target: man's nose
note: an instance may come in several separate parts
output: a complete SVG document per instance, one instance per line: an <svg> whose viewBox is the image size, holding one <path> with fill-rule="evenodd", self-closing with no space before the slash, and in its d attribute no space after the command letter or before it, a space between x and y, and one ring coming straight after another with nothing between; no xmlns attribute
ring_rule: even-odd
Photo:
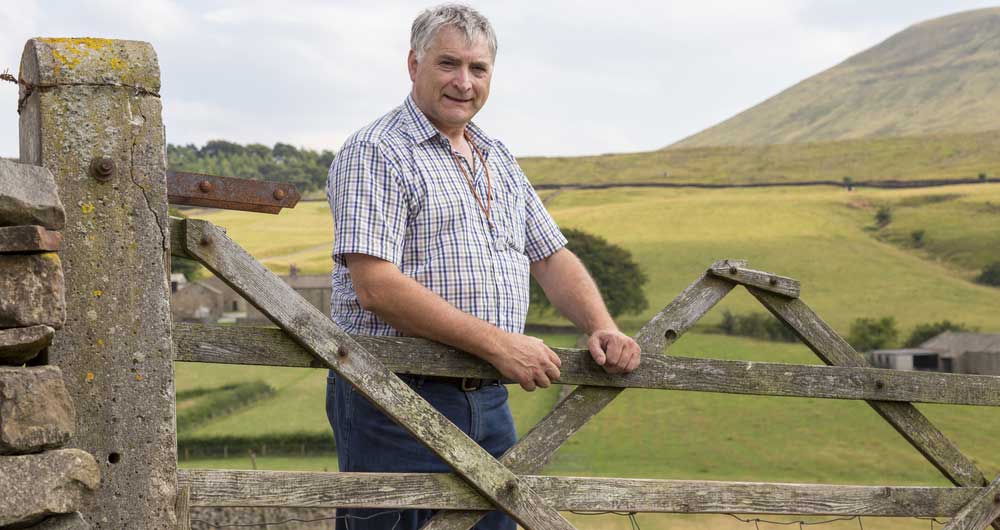
<svg viewBox="0 0 1000 530"><path fill-rule="evenodd" d="M455 87L464 92L469 92L472 88L471 74L466 68L459 68L457 71L452 81Z"/></svg>

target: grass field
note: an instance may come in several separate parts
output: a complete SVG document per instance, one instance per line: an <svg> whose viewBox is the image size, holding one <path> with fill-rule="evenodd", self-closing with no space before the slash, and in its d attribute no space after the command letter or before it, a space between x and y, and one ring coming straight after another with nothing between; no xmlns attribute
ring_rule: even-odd
<svg viewBox="0 0 1000 530"><path fill-rule="evenodd" d="M863 402L747 396L686 392L629 390L562 447L544 473L556 475L897 485L947 485L937 472ZM325 378L321 370L305 378L290 377L287 369L238 367L177 363L178 387L188 387L191 381L219 376L233 382L242 375L267 380L282 388L272 401L210 424L209 429L233 428L249 433L278 427L297 430L326 429L322 385L314 384L313 377ZM1000 434L1000 408L941 406L919 406L989 477L1000 473L1000 455L995 450L995 441ZM802 345L770 343L726 336L691 333L681 338L669 352L678 355L816 364L816 357ZM642 514L637 517L644 528L737 529L754 527L725 516L679 516ZM511 387L512 404L521 434L554 404L554 388L544 392L527 393ZM328 456L303 458L279 457L256 458L258 470L336 470L336 458ZM592 516L566 515L583 529L629 529L627 519L612 515ZM249 469L252 463L246 454L223 460L200 460L181 462L181 467ZM925 529L929 522L912 519L864 519L866 529ZM548 343L569 345L574 337L549 336ZM856 521L823 527L832 529L859 527ZM766 517L770 520L787 520L791 518Z"/></svg>
<svg viewBox="0 0 1000 530"><path fill-rule="evenodd" d="M898 180L976 178L980 172L993 177L1000 175L1000 131L930 136L918 136L777 145L674 148L648 152L576 157L523 157L519 162L534 184L612 183L619 182L673 182L736 183L829 180L840 182L846 175L857 181L894 179Z"/></svg>
<svg viewBox="0 0 1000 530"><path fill-rule="evenodd" d="M764 190L620 189L563 192L549 203L550 211L562 226L586 229L630 250L651 278L645 289L652 306L643 313L619 319L632 332L719 257L749 258L751 266L802 280L804 300L843 334L855 317L893 315L905 336L915 324L946 319L994 331L1000 330L1000 291L969 282L984 262L1000 259L1000 227L994 205L1000 204L1000 185L984 184L916 190L862 190L777 188ZM552 474L731 480L870 484L946 484L939 474L867 406L859 402L630 390L561 448L546 472ZM227 417L210 421L197 429L196 434L328 431L323 399L325 371L177 363L177 387L181 390L260 378L276 389L275 395ZM329 272L330 217L325 203L309 202L276 217L228 212L197 215L226 227L230 235L277 272L284 273L291 262L310 273ZM994 449L1000 432L1000 408L919 406L989 477L1000 473L1000 455ZM802 345L772 343L692 332L675 344L670 353L693 356L806 363L818 362ZM556 389L529 394L512 387L512 402L521 434L548 411L556 399ZM754 528L729 517L639 515L643 528ZM335 458L258 458L259 469L334 469ZM584 529L625 529L629 523L622 517L568 515ZM738 289L720 305L741 313L762 309L749 295ZM928 521L865 519L865 528L927 528ZM226 460L183 462L184 467L250 467L248 456ZM892 207L892 223L875 230L873 216L882 204ZM572 336L548 336L547 342L567 347L575 341ZM924 246L913 249L910 233L924 228ZM858 527L855 521L827 526L832 529ZM717 321L718 308L706 320Z"/></svg>
<svg viewBox="0 0 1000 530"><path fill-rule="evenodd" d="M728 480L786 481L873 484L945 484L934 469L862 402L768 397L667 391L629 390L559 450L547 473L563 475L618 476ZM217 373L233 381L240 374L270 382L280 390L274 397L228 417L210 422L196 432L244 434L289 431L329 431L324 412L325 373L320 369L300 378L289 378L286 369L177 363L178 388L188 388L191 380ZM1000 432L1000 408L941 406L920 406L990 477L1000 473L1000 455L993 449ZM673 354L703 357L817 364L817 358L802 345L771 343L724 336L695 334L685 336L670 350ZM555 401L556 387L540 392L528 393L511 386L512 404L521 434L546 413ZM312 460L315 470L329 465L329 458ZM277 458L273 464L261 464L283 466L285 461ZM296 459L288 459L289 465L303 465ZM573 341L572 336L557 341L565 344Z"/></svg>
<svg viewBox="0 0 1000 530"><path fill-rule="evenodd" d="M614 188L609 190L567 191L554 198L547 206L560 225L593 232L631 251L650 278L645 290L651 306L643 313L620 318L624 328L636 329L699 275L707 265L720 258L747 258L752 267L794 277L803 283L802 297L831 325L845 333L855 317L895 316L903 334L919 323L948 319L990 330L1000 329L1000 297L997 290L969 282L988 261L1000 260L1000 185L979 184L962 186L906 190L858 190L849 193L840 189L814 188L730 189L723 190ZM293 262L305 273L328 273L332 264L328 254L332 225L325 202L307 202L276 217L225 211L202 216L227 228L230 235L273 270L283 274ZM735 291L721 306L739 312L763 310L743 291ZM881 204L893 205L894 221L881 231L872 230L874 213ZM926 229L925 247L914 250L906 241L917 228ZM718 321L718 310L706 318L708 322ZM539 320L554 323L560 320L550 316Z"/></svg>
<svg viewBox="0 0 1000 530"><path fill-rule="evenodd" d="M1000 193L957 193L941 190L930 194L909 194L888 200L887 204L891 209L893 221L879 232L880 238L911 250L917 255L943 263L963 274L977 273L987 264L1000 260ZM922 244L914 241L913 232L923 231Z"/></svg>

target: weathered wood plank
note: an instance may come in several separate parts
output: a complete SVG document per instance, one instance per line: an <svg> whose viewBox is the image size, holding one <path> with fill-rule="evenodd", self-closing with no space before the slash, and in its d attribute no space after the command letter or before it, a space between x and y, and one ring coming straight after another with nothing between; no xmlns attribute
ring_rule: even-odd
<svg viewBox="0 0 1000 530"><path fill-rule="evenodd" d="M190 505L190 486L179 487L175 506L175 510L177 517L177 530L191 530Z"/></svg>
<svg viewBox="0 0 1000 530"><path fill-rule="evenodd" d="M353 385L355 389L439 456L480 492L529 530L554 529L573 529L572 525L550 507L532 490L391 372L363 347L234 242L221 230L210 223L198 220L171 221L171 225L183 224L184 249L292 336L300 344Z"/></svg>
<svg viewBox="0 0 1000 530"><path fill-rule="evenodd" d="M828 485L543 476L521 475L521 479L557 510L658 512L663 513L714 513L928 517L951 516L987 488L964 488ZM490 509L491 504L454 474L276 472L272 471L190 470L178 470L178 484L191 487L191 506L285 506L308 507L357 507L386 509L413 508L449 510Z"/></svg>
<svg viewBox="0 0 1000 530"><path fill-rule="evenodd" d="M643 355L647 355L662 352L664 348L677 339L681 332L688 328L678 329L685 324L689 327L718 302L717 294L719 288L707 289L699 288L692 284L687 288L669 305L651 319L636 335L636 341L643 346ZM730 266L742 267L746 265L746 260L721 260L714 263L711 267ZM713 286L720 285L726 285L730 287L722 295L728 294L733 286L727 282L710 283L714 280L706 274L699 280ZM691 312L684 314L676 313L670 308L676 304L691 308ZM704 312L699 312L699 308L704 308Z"/></svg>
<svg viewBox="0 0 1000 530"><path fill-rule="evenodd" d="M944 528L944 530L983 530L1000 517L1000 475L990 485L981 491L960 510Z"/></svg>
<svg viewBox="0 0 1000 530"><path fill-rule="evenodd" d="M734 265L714 265L709 269L709 273L726 280L767 291L791 298L798 298L800 294L800 283L794 279Z"/></svg>
<svg viewBox="0 0 1000 530"><path fill-rule="evenodd" d="M977 487L987 484L984 475L969 459L922 414L913 405L906 403L879 401L868 401L869 405L893 427L955 485ZM749 291L773 314L793 328L805 344L825 362L830 365L859 367L868 365L863 356L857 352L804 303L798 299L790 299L748 286Z"/></svg>
<svg viewBox="0 0 1000 530"><path fill-rule="evenodd" d="M607 374L593 362L588 350L553 348L562 360L560 383L618 388L644 388L779 396L1000 406L1000 376L991 376L903 371L856 366L819 366L645 355L639 368L627 376ZM313 367L322 367L320 362L278 329L186 324L174 324L176 360L185 361ZM435 342L414 338L351 336L393 372L458 377L500 378L499 373L487 363L471 355ZM674 322L671 330L683 332L682 322ZM717 283L731 288L732 284L712 278Z"/></svg>
<svg viewBox="0 0 1000 530"><path fill-rule="evenodd" d="M593 386L580 386L571 393L504 455L500 461L519 474L530 473L540 470L562 444L574 434L595 415L613 401L624 389ZM732 284L707 277L703 275L686 289L639 331L637 341L644 354L644 362L658 357L655 352L659 352L675 340L732 290ZM473 526L485 515L485 511L442 511L435 515L421 530L467 530ZM589 353L585 350L576 354L589 357ZM662 330L671 329L669 337ZM655 336L655 343L648 342Z"/></svg>

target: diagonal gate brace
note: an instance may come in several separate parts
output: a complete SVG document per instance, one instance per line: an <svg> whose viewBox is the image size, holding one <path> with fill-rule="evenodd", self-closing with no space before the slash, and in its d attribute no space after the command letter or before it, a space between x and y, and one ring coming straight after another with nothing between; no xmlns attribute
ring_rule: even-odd
<svg viewBox="0 0 1000 530"><path fill-rule="evenodd" d="M532 473L542 468L562 444L580 429L589 420L613 401L625 388L580 386L560 403L501 458L501 462L518 474ZM687 288L645 325L636 336L643 355L657 355L696 322L733 289L732 283L711 277L706 273ZM421 530L468 530L489 512L469 510L465 511L441 511L424 525Z"/></svg>
<svg viewBox="0 0 1000 530"><path fill-rule="evenodd" d="M942 530L983 530L1000 517L1000 475L992 483L960 510Z"/></svg>

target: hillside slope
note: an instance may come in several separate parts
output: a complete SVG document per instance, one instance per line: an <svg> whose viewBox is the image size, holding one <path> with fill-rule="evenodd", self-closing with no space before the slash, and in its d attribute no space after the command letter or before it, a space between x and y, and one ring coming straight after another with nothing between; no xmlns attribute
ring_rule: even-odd
<svg viewBox="0 0 1000 530"><path fill-rule="evenodd" d="M1000 185L982 184L923 190L859 190L850 193L836 188L782 188L737 190L619 189L563 192L548 204L549 210L562 227L588 230L628 249L651 278L644 291L651 305L643 314L623 317L620 323L634 331L717 259L731 256L749 259L752 266L802 280L804 298L836 329L846 334L854 318L894 315L904 334L920 323L947 319L995 331L1000 307L999 291L969 282L983 264L1000 259L994 243L1000 233L992 205L1000 203ZM231 211L198 215L227 228L230 235L270 268L283 274L293 262L303 273L328 274L332 265L329 248L333 227L326 203L309 202L276 216ZM866 230L880 205L893 206L896 220L886 228L883 243ZM722 304L738 313L764 310L744 293ZM917 252L898 243L916 229L926 229L926 247ZM940 195L955 198L942 202L928 197ZM719 314L714 312L707 321L716 322Z"/></svg>
<svg viewBox="0 0 1000 530"><path fill-rule="evenodd" d="M674 144L667 148L796 143L862 138L967 132L995 129L1000 116L1000 8L988 8L955 14L919 23L823 72L809 78L755 106L723 122Z"/></svg>
<svg viewBox="0 0 1000 530"><path fill-rule="evenodd" d="M875 180L960 179L976 178L981 172L993 178L1000 173L1000 130L987 132L870 139L860 139L798 144L703 147L581 157L525 157L517 159L534 185L566 184L661 183L739 184L817 180L841 182L844 176L851 176L855 182Z"/></svg>

